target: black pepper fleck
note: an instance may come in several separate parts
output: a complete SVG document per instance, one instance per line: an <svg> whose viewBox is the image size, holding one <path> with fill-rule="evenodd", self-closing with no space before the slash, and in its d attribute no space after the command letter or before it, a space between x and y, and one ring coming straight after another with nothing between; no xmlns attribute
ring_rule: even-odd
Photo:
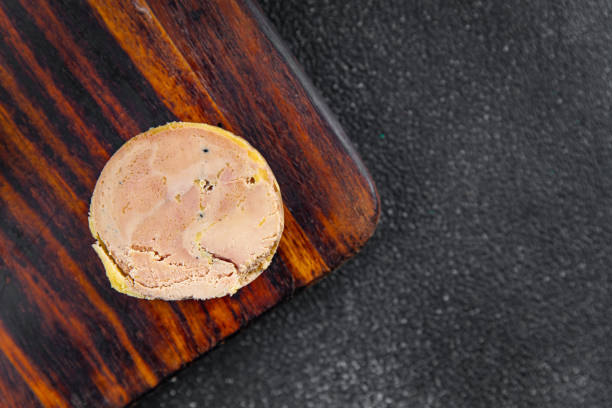
<svg viewBox="0 0 612 408"><path fill-rule="evenodd" d="M205 148L202 150L204 153L208 153L209 151L209 149Z"/></svg>

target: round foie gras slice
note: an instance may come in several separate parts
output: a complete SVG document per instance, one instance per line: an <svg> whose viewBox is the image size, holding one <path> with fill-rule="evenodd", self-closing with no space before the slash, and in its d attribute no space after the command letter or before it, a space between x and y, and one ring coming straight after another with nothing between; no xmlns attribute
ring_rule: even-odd
<svg viewBox="0 0 612 408"><path fill-rule="evenodd" d="M90 230L96 241L92 246L103 263L112 287L118 291L135 297L171 300L190 299L207 299L232 294L255 279L270 263L280 240L284 225L283 208L280 190L272 171L260 153L243 139L223 129L205 124L174 122L139 134L124 144L110 159L103 169L95 187L91 201L89 219Z"/></svg>

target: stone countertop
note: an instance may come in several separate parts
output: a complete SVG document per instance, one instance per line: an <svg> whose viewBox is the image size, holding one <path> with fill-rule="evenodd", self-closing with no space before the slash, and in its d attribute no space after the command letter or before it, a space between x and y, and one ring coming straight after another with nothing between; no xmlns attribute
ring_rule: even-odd
<svg viewBox="0 0 612 408"><path fill-rule="evenodd" d="M139 400L134 407L604 407L612 405L612 66L612 1L402 1L264 0L262 6L339 119L371 171L381 195L382 215L378 230L361 253L323 281L295 295Z"/></svg>

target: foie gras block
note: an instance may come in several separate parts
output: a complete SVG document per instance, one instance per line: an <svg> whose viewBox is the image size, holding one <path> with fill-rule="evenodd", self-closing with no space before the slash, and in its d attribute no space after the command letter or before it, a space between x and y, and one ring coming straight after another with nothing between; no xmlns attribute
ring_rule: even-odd
<svg viewBox="0 0 612 408"><path fill-rule="evenodd" d="M205 124L174 122L149 130L130 139L113 155L103 169L96 184L91 201L89 217L90 230L96 241L92 246L103 263L112 287L118 291L134 297L171 300L190 299L207 299L232 294L258 277L270 264L282 235L284 225L283 206L279 187L272 171L260 153L243 139L223 129Z"/></svg>

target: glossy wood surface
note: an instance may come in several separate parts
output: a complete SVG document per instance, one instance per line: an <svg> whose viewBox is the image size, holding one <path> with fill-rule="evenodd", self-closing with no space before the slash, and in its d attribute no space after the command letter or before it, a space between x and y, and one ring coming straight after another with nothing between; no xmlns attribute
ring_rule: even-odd
<svg viewBox="0 0 612 408"><path fill-rule="evenodd" d="M378 197L371 179L343 133L257 7L246 0L180 1L102 1L2 0L0 8L0 406L123 406L193 359L299 288L317 280L354 254L372 234L378 218ZM203 122L218 125L246 138L265 156L278 179L285 205L286 228L276 257L267 272L234 296L206 301L163 302L138 300L112 291L92 247L87 224L88 203L98 174L113 152L133 135L172 120Z"/></svg>

